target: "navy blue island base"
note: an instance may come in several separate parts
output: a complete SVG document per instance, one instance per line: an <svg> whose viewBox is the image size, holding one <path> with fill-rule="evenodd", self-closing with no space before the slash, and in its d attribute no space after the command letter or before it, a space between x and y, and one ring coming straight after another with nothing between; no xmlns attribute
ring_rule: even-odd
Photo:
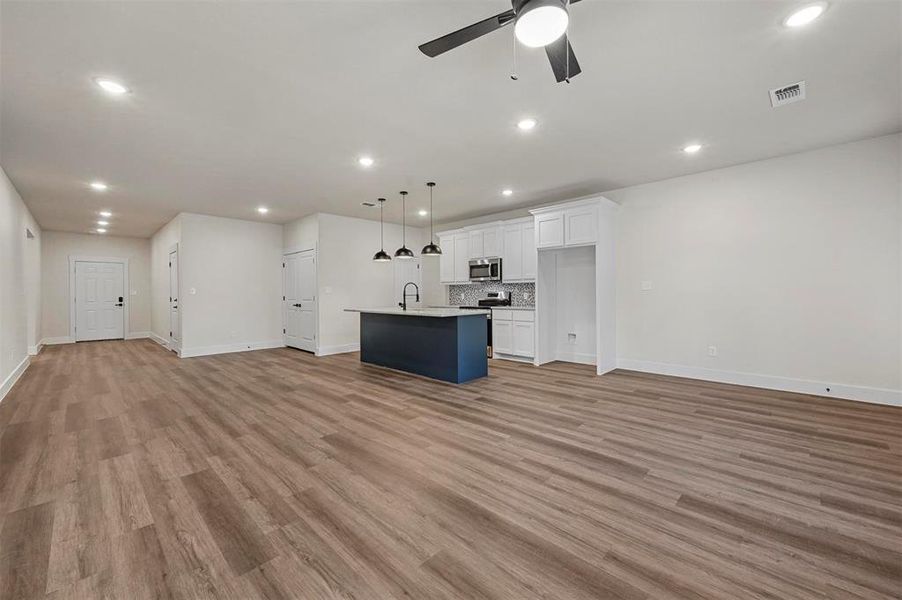
<svg viewBox="0 0 902 600"><path fill-rule="evenodd" d="M436 317L360 312L360 358L362 362L383 366L453 383L462 383L487 376L488 372L487 347L487 326L485 314L469 314L453 317Z"/></svg>

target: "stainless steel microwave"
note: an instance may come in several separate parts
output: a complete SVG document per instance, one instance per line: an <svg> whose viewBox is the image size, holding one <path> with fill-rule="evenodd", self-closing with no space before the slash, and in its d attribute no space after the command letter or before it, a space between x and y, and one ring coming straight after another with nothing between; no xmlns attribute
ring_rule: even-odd
<svg viewBox="0 0 902 600"><path fill-rule="evenodd" d="M501 281L502 277L501 258L484 258L469 261L469 281L473 282L494 281Z"/></svg>

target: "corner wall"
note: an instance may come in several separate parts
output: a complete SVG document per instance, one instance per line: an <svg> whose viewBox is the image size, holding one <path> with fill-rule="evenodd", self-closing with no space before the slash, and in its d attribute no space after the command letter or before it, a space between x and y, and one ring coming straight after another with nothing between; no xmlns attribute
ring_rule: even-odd
<svg viewBox="0 0 902 600"><path fill-rule="evenodd" d="M180 217L179 275L181 292L180 303L182 329L181 336L181 356L193 356L282 346L281 289L282 225L183 213Z"/></svg>
<svg viewBox="0 0 902 600"><path fill-rule="evenodd" d="M617 245L617 322L619 367L874 401L899 403L902 384L902 318L900 230L902 195L900 184L900 134L896 134L609 192L604 195L622 204ZM713 345L717 356L708 355Z"/></svg>

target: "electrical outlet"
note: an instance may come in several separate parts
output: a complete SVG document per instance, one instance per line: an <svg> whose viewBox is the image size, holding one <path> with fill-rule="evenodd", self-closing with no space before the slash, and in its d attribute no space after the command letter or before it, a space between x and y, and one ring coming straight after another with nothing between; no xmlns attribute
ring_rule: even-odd
<svg viewBox="0 0 902 600"><path fill-rule="evenodd" d="M717 347L712 345L713 346L708 346L708 355L712 357L716 357L717 355Z"/></svg>

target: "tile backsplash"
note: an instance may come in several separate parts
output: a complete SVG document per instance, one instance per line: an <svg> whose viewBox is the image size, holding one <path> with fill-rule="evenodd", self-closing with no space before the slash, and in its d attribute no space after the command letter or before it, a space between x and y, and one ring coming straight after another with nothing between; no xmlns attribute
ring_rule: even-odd
<svg viewBox="0 0 902 600"><path fill-rule="evenodd" d="M485 298L488 292L499 291L506 291L510 293L512 306L533 306L535 302L535 283L503 283L487 282L470 284L448 286L448 301L450 305L476 305L479 299Z"/></svg>

